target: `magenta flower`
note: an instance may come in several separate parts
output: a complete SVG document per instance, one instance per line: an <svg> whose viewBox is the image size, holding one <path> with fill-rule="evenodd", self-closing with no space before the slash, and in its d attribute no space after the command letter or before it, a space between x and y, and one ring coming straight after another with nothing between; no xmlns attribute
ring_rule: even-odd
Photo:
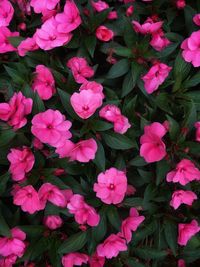
<svg viewBox="0 0 200 267"><path fill-rule="evenodd" d="M200 14L196 14L193 18L193 22L198 26L200 26Z"/></svg>
<svg viewBox="0 0 200 267"><path fill-rule="evenodd" d="M198 226L198 222L196 220L192 220L191 223L185 224L179 224L178 227L178 244L182 246L186 246L188 242L191 238L193 236L200 231L200 227Z"/></svg>
<svg viewBox="0 0 200 267"><path fill-rule="evenodd" d="M147 34L152 34L156 32L161 29L162 25L163 25L163 21L155 22L150 18L149 18L142 24L141 24L138 22L133 20L132 22L134 30L139 33L146 35Z"/></svg>
<svg viewBox="0 0 200 267"><path fill-rule="evenodd" d="M14 10L12 4L11 5L10 1L6 0L1 0L0 5L0 27L5 26L9 26L10 22L12 19L14 12Z"/></svg>
<svg viewBox="0 0 200 267"><path fill-rule="evenodd" d="M12 45L10 43L8 38L10 37L14 37L19 36L19 33L17 32L12 32L6 27L2 26L1 28L0 26L0 54L3 54L9 52L16 51L16 48Z"/></svg>
<svg viewBox="0 0 200 267"><path fill-rule="evenodd" d="M28 52L34 51L38 49L39 49L39 47L36 43L35 40L35 36L31 37L33 38L29 38L29 37L22 41L17 48L18 52L18 54L22 57L24 57L27 53Z"/></svg>
<svg viewBox="0 0 200 267"><path fill-rule="evenodd" d="M193 202L193 201L197 199L197 195L194 192L190 191L178 190L173 193L172 198L170 202L170 205L175 209L177 209L181 204L185 204L191 206Z"/></svg>
<svg viewBox="0 0 200 267"><path fill-rule="evenodd" d="M100 94L102 98L102 99L106 96L103 93L103 86L101 84L94 81L87 81L81 85L79 89L79 91L86 90L91 90L95 93Z"/></svg>
<svg viewBox="0 0 200 267"><path fill-rule="evenodd" d="M43 222L45 226L52 230L54 230L61 227L63 223L63 221L60 216L56 215L49 215L45 217L44 216L44 220Z"/></svg>
<svg viewBox="0 0 200 267"><path fill-rule="evenodd" d="M114 36L114 32L105 26L101 25L103 26L99 26L96 30L96 36L100 41L107 42L111 40Z"/></svg>
<svg viewBox="0 0 200 267"><path fill-rule="evenodd" d="M31 0L30 3L30 4L33 8L35 13L42 13L47 10L53 10L60 1L61 0L45 0L39 1L41 0Z"/></svg>
<svg viewBox="0 0 200 267"><path fill-rule="evenodd" d="M105 261L105 257L101 257L96 254L98 253L96 253L92 255L89 260L90 267L104 267Z"/></svg>
<svg viewBox="0 0 200 267"><path fill-rule="evenodd" d="M96 1L91 1L92 6L94 10L98 12L103 12L101 11L105 10L109 8L109 6L105 1L97 0L99 1L94 2Z"/></svg>
<svg viewBox="0 0 200 267"><path fill-rule="evenodd" d="M107 204L117 204L122 202L124 198L125 194L127 190L127 178L124 172L117 169L113 167L99 174L97 179L97 183L95 183L93 189L96 193L96 196L101 199L101 201Z"/></svg>
<svg viewBox="0 0 200 267"><path fill-rule="evenodd" d="M167 47L171 42L165 37L163 32L164 31L160 30L159 31L152 34L152 38L150 44L156 51L161 51Z"/></svg>
<svg viewBox="0 0 200 267"><path fill-rule="evenodd" d="M72 267L76 265L77 266L81 266L82 264L86 264L88 262L89 258L86 254L75 252L67 254L62 257L62 263L64 267Z"/></svg>

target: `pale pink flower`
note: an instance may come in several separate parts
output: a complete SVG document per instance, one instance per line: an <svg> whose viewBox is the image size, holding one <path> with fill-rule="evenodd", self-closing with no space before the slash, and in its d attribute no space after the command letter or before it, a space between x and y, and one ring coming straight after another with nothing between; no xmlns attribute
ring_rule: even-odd
<svg viewBox="0 0 200 267"><path fill-rule="evenodd" d="M195 123L196 133L196 141L200 142L200 121L199 121ZM1 112L1 111L0 110L0 112Z"/></svg>
<svg viewBox="0 0 200 267"><path fill-rule="evenodd" d="M30 149L28 147L24 147L21 149L16 149L12 148L10 153L9 153L7 157L10 163L10 165L9 170L12 176L12 179L15 181L21 181L26 178L26 175L33 167L35 160L34 156Z"/></svg>
<svg viewBox="0 0 200 267"><path fill-rule="evenodd" d="M100 217L97 213L95 209L89 205L84 201L84 197L78 194L74 194L70 199L69 203L68 203L67 207L69 210L69 212L75 216L75 221L79 224L84 225L82 224L87 224L90 226L97 226L99 223Z"/></svg>
<svg viewBox="0 0 200 267"><path fill-rule="evenodd" d="M19 55L23 57L27 54L27 52L35 51L35 50L39 49L39 47L36 43L35 41L35 37L34 36L30 38L29 37L22 41L17 48L18 52Z"/></svg>
<svg viewBox="0 0 200 267"><path fill-rule="evenodd" d="M193 32L190 37L186 39L182 42L181 47L183 50L182 55L185 61L188 62L193 63L191 64L195 67L199 67L200 65L200 29L199 31Z"/></svg>
<svg viewBox="0 0 200 267"><path fill-rule="evenodd" d="M166 133L167 131L165 127L161 124L157 122L155 122L151 124L144 127L144 133L140 138L140 145L141 143L140 152L140 156L144 158L146 162L150 163L159 161L165 157L166 155L166 147L163 141L162 142L162 138Z"/></svg>
<svg viewBox="0 0 200 267"><path fill-rule="evenodd" d="M37 92L41 99L46 100L50 99L56 91L55 86L55 81L52 73L50 70L50 69L43 65L37 65L36 68L35 75L33 80L32 89Z"/></svg>
<svg viewBox="0 0 200 267"><path fill-rule="evenodd" d="M98 256L105 257L108 259L110 259L114 257L117 257L120 252L122 251L126 251L127 249L127 247L125 239L121 238L119 234L111 234L103 243L98 245L97 248L97 252Z"/></svg>
<svg viewBox="0 0 200 267"><path fill-rule="evenodd" d="M104 267L105 261L105 257L101 257L96 254L98 253L96 253L92 255L89 260L89 266L92 267Z"/></svg>
<svg viewBox="0 0 200 267"><path fill-rule="evenodd" d="M90 78L94 75L94 71L88 64L85 58L78 57L74 57L70 59L69 59L67 63L67 67L71 69L73 76L77 83L83 83L87 82L87 79L85 78Z"/></svg>
<svg viewBox="0 0 200 267"><path fill-rule="evenodd" d="M73 93L73 94L70 99L71 104L73 108L77 115L83 119L87 119L92 116L95 112L102 104L102 98L100 94L95 93L91 90L90 89L88 90L83 90L78 93Z"/></svg>
<svg viewBox="0 0 200 267"><path fill-rule="evenodd" d="M114 32L105 26L102 25L100 26L96 29L96 37L101 41L107 42L111 40L114 36Z"/></svg>
<svg viewBox="0 0 200 267"><path fill-rule="evenodd" d="M170 202L170 205L175 209L177 209L182 203L190 206L192 205L193 201L197 199L197 195L193 192L191 191L177 190L173 193L172 198Z"/></svg>
<svg viewBox="0 0 200 267"><path fill-rule="evenodd" d="M0 54L3 54L9 52L16 51L16 48L12 45L10 43L8 38L11 37L15 37L19 36L19 33L17 32L12 32L6 27L2 26L1 28L0 26Z"/></svg>
<svg viewBox="0 0 200 267"><path fill-rule="evenodd" d="M35 13L42 13L47 10L53 10L60 1L61 0L41 0L43 1L37 0L31 0L30 3L31 7L33 7Z"/></svg>
<svg viewBox="0 0 200 267"><path fill-rule="evenodd" d="M10 1L6 0L1 0L0 3L0 27L5 26L9 26L10 22L12 19L14 12L14 10L12 4L11 5Z"/></svg>
<svg viewBox="0 0 200 267"><path fill-rule="evenodd" d="M186 246L188 242L191 238L193 236L200 231L200 227L198 226L198 222L196 220L192 220L191 223L185 224L179 224L178 227L178 244L182 246Z"/></svg>
<svg viewBox="0 0 200 267"><path fill-rule="evenodd" d="M58 32L65 33L69 33L74 30L81 24L81 20L80 13L75 3L72 1L67 0L64 7L64 12L62 13L57 14L55 17L55 19L58 24L57 28Z"/></svg>
<svg viewBox="0 0 200 267"><path fill-rule="evenodd" d="M67 254L62 257L62 265L65 267L81 266L82 264L86 264L88 262L89 258L86 254L75 252Z"/></svg>
<svg viewBox="0 0 200 267"><path fill-rule="evenodd" d="M87 81L85 82L80 86L79 91L86 90L91 90L95 93L97 93L101 95L102 99L106 96L103 93L103 86L101 84L94 81Z"/></svg>
<svg viewBox="0 0 200 267"><path fill-rule="evenodd" d="M33 135L39 139L42 143L46 143L52 146L56 147L66 139L68 139L72 136L69 130L71 126L72 125L70 121L66 120L65 121L65 116L63 115L57 110L48 109L47 111L43 112L40 113L34 116L32 120L32 126L31 131Z"/></svg>
<svg viewBox="0 0 200 267"><path fill-rule="evenodd" d="M175 182L173 183L179 182L181 185L185 185L190 182L195 180L199 181L200 179L200 170L196 167L195 167L194 163L187 159L183 159L177 164L176 168L168 173L166 178L168 182Z"/></svg>
<svg viewBox="0 0 200 267"><path fill-rule="evenodd" d="M72 34L70 33L62 33L58 32L57 25L58 27L58 23L56 22L54 17L51 17L51 18L45 21L40 29L37 29L36 33L35 34L35 39L36 43L40 48L44 50L48 50L65 45L71 40L72 36Z"/></svg>
<svg viewBox="0 0 200 267"><path fill-rule="evenodd" d="M37 191L34 189L32 185L28 185L17 190L14 194L14 198L13 203L16 205L21 206L21 209L25 212L27 212L31 214L35 213L37 211L42 210L41 205Z"/></svg>
<svg viewBox="0 0 200 267"><path fill-rule="evenodd" d="M152 38L150 42L150 44L154 49L158 51L162 51L164 49L171 43L165 36L162 30L159 30L159 31L152 34Z"/></svg>
<svg viewBox="0 0 200 267"><path fill-rule="evenodd" d="M163 25L163 21L154 22L151 18L149 18L142 24L141 24L138 22L133 20L132 22L134 30L139 33L146 35L147 34L152 34L156 32L161 29L162 25Z"/></svg>
<svg viewBox="0 0 200 267"><path fill-rule="evenodd" d="M150 94L157 90L159 87L165 80L168 76L172 68L163 63L156 63L155 65L151 67L147 74L145 74L142 78L142 79L144 82L144 87L147 93Z"/></svg>
<svg viewBox="0 0 200 267"><path fill-rule="evenodd" d="M200 26L200 14L196 14L193 18L193 22L197 25Z"/></svg>
<svg viewBox="0 0 200 267"><path fill-rule="evenodd" d="M63 208L67 206L67 200L64 193L56 186L50 183L44 183L40 188L38 192L38 194L41 204L42 208L45 208L47 201L48 201L55 205L59 207L63 207Z"/></svg>
<svg viewBox="0 0 200 267"><path fill-rule="evenodd" d="M7 237L0 237L0 255L4 256L5 257L11 256L15 256L22 257L25 251L26 246L24 241L26 238L26 234L20 229L16 227L11 229L11 238ZM14 260L15 257L13 258L11 257L10 259Z"/></svg>
<svg viewBox="0 0 200 267"><path fill-rule="evenodd" d="M109 8L109 5L104 1L98 0L97 2L91 1L92 6L94 10L98 12L103 12L101 11L105 10Z"/></svg>
<svg viewBox="0 0 200 267"><path fill-rule="evenodd" d="M132 238L132 231L135 232L141 223L144 221L145 217L143 216L139 216L139 214L136 208L131 208L129 217L124 220L123 221L121 227L121 233L126 240L128 244L131 240Z"/></svg>
<svg viewBox="0 0 200 267"><path fill-rule="evenodd" d="M123 201L125 194L127 190L127 178L124 172L117 169L113 167L99 174L97 179L97 183L95 183L93 189L96 193L96 196L101 199L101 201L107 204L117 204Z"/></svg>
<svg viewBox="0 0 200 267"><path fill-rule="evenodd" d="M43 222L49 229L54 230L61 227L63 223L63 221L60 216L56 215L49 215L45 217L44 216L44 220Z"/></svg>

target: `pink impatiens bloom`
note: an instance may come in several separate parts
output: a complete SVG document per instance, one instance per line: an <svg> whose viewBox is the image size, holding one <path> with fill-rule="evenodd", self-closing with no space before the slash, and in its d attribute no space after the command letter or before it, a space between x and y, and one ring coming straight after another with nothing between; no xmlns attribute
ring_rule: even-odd
<svg viewBox="0 0 200 267"><path fill-rule="evenodd" d="M81 85L79 89L79 91L86 90L91 90L95 93L97 93L101 95L102 99L105 97L103 93L103 86L101 84L94 81L87 81Z"/></svg>
<svg viewBox="0 0 200 267"><path fill-rule="evenodd" d="M193 32L190 37L183 41L181 47L183 50L182 55L185 61L188 62L193 63L191 64L195 67L199 67L200 65L200 30L199 31Z"/></svg>
<svg viewBox="0 0 200 267"><path fill-rule="evenodd" d="M6 27L2 26L1 28L0 26L0 54L3 54L9 52L16 51L16 48L12 45L10 43L8 38L10 37L14 37L19 36L19 33L17 32L12 32Z"/></svg>
<svg viewBox="0 0 200 267"><path fill-rule="evenodd" d="M35 34L35 39L36 43L40 48L44 50L48 50L65 45L71 40L72 36L72 34L70 33L62 33L58 32L57 25L58 27L58 23L56 22L54 17L51 17L51 18L45 21L40 29L37 29L36 33Z"/></svg>
<svg viewBox="0 0 200 267"><path fill-rule="evenodd" d="M6 257L15 255L14 256L22 257L25 251L26 246L24 241L26 238L26 234L20 229L16 227L12 229L11 230L11 238L7 237L0 237L0 255Z"/></svg>
<svg viewBox="0 0 200 267"><path fill-rule="evenodd" d="M33 80L32 89L37 92L41 99L46 100L50 99L55 92L56 92L55 85L55 81L50 69L43 65L37 65L36 67L35 76Z"/></svg>
<svg viewBox="0 0 200 267"><path fill-rule="evenodd" d="M150 69L147 74L145 74L142 78L142 79L144 82L144 87L147 93L150 94L157 90L159 86L163 83L168 76L172 68L166 65L167 64L159 63L159 62L150 68Z"/></svg>
<svg viewBox="0 0 200 267"><path fill-rule="evenodd" d="M48 109L48 110L35 115L32 120L32 126L31 130L34 136L38 138L42 143L46 143L52 146L56 147L65 140L71 138L71 134L69 130L71 126L71 122L67 120L65 120L65 116L63 115L57 110Z"/></svg>
<svg viewBox="0 0 200 267"><path fill-rule="evenodd" d="M21 206L21 209L25 212L29 212L27 213L32 214L36 212L37 211L41 210L41 205L37 191L34 189L32 185L30 185L17 189L14 193L13 191L14 197L13 203L16 205Z"/></svg>
<svg viewBox="0 0 200 267"><path fill-rule="evenodd" d="M91 90L90 89L88 90L83 90L78 93L73 93L73 94L70 99L71 104L73 108L77 115L83 119L87 119L92 116L95 112L102 104L102 99L101 94L95 93Z"/></svg>
<svg viewBox="0 0 200 267"><path fill-rule="evenodd" d="M179 259L178 262L178 267L186 267L185 261L183 259Z"/></svg>
<svg viewBox="0 0 200 267"><path fill-rule="evenodd" d="M197 25L200 26L200 14L196 14L193 18L193 22Z"/></svg>
<svg viewBox="0 0 200 267"><path fill-rule="evenodd" d="M152 33L152 38L150 44L154 49L158 51L162 51L165 48L171 43L164 35L163 31L161 30L159 30L159 31L153 34Z"/></svg>
<svg viewBox="0 0 200 267"><path fill-rule="evenodd" d="M15 181L21 181L26 178L26 173L28 173L33 167L35 160L34 156L30 149L28 147L24 147L21 149L16 149L12 148L10 153L9 153L7 157L10 163L10 165L9 170L12 176L12 179Z"/></svg>
<svg viewBox="0 0 200 267"><path fill-rule="evenodd" d="M60 1L61 0L41 0L43 1L37 0L31 0L30 3L31 7L33 7L35 13L42 13L47 10L53 10Z"/></svg>
<svg viewBox="0 0 200 267"><path fill-rule="evenodd" d="M96 37L101 41L107 42L111 40L114 36L114 32L105 26L101 25L103 26L99 26L96 30Z"/></svg>
<svg viewBox="0 0 200 267"><path fill-rule="evenodd" d="M122 115L118 116L114 122L114 131L118 133L123 134L127 132L127 131L131 126L128 120L128 118Z"/></svg>
<svg viewBox="0 0 200 267"><path fill-rule="evenodd" d="M98 253L96 253L92 255L89 260L90 267L104 267L105 261L105 257L101 257L96 254Z"/></svg>
<svg viewBox="0 0 200 267"><path fill-rule="evenodd" d="M140 152L140 156L144 158L146 162L150 163L159 161L163 159L166 155L166 147L163 141L162 142L162 138L166 133L166 128L161 124L157 122L155 122L151 124L144 127L144 133L140 138L140 145L141 143Z"/></svg>
<svg viewBox="0 0 200 267"><path fill-rule="evenodd" d="M200 171L199 169L195 167L194 163L187 159L183 159L177 164L176 168L168 173L166 178L168 182L174 182L174 183L178 182L182 185L185 185L190 182L195 180L199 181L200 179Z"/></svg>
<svg viewBox="0 0 200 267"><path fill-rule="evenodd" d="M101 11L105 10L109 8L109 6L105 1L97 0L99 1L94 2L96 1L91 1L92 7L93 7L95 11L99 12L103 12Z"/></svg>
<svg viewBox="0 0 200 267"><path fill-rule="evenodd" d="M195 123L196 133L196 141L200 142L200 121L199 121Z"/></svg>
<svg viewBox="0 0 200 267"><path fill-rule="evenodd" d="M132 231L136 231L140 224L144 221L145 217L143 216L139 216L139 214L136 208L131 208L129 217L124 220L123 220L121 228L121 233L126 240L128 244L131 240L132 238Z"/></svg>
<svg viewBox="0 0 200 267"><path fill-rule="evenodd" d="M44 183L40 188L38 192L38 194L41 204L42 208L45 208L47 201L48 201L55 205L59 207L63 207L63 208L67 206L67 200L65 196L65 195L62 190L61 190L56 186L50 183Z"/></svg>
<svg viewBox="0 0 200 267"><path fill-rule="evenodd" d="M156 32L161 29L163 22L163 21L154 22L151 18L149 18L142 24L140 24L140 23L136 21L132 21L133 27L135 31L145 35L146 34L152 34Z"/></svg>
<svg viewBox="0 0 200 267"><path fill-rule="evenodd" d="M77 83L83 83L87 82L87 79L85 78L90 78L94 75L94 71L88 64L85 58L78 57L74 57L70 59L69 59L67 63L67 67L71 69L73 76Z"/></svg>
<svg viewBox="0 0 200 267"><path fill-rule="evenodd" d="M0 3L0 27L4 26L8 26L10 22L12 19L14 12L14 10L12 4L11 5L10 1L6 0L1 0Z"/></svg>
<svg viewBox="0 0 200 267"><path fill-rule="evenodd" d="M178 190L173 193L171 201L170 200L170 205L175 209L177 209L182 203L190 206L192 205L193 201L197 199L197 195L194 192L190 191Z"/></svg>
<svg viewBox="0 0 200 267"><path fill-rule="evenodd" d="M200 228L197 221L196 220L192 220L191 223L185 224L179 224L178 227L178 244L182 246L186 246L188 242L191 238L193 236L200 231Z"/></svg>
<svg viewBox="0 0 200 267"><path fill-rule="evenodd" d="M94 186L93 190L96 192L96 196L101 199L101 201L107 204L117 204L122 202L124 198L127 188L127 178L124 172L117 169L113 167L99 174L97 179L98 183L95 183Z"/></svg>
<svg viewBox="0 0 200 267"><path fill-rule="evenodd" d="M44 216L44 221L45 227L46 225L49 229L54 230L61 227L63 223L63 221L60 216L56 215L49 215L45 217Z"/></svg>
<svg viewBox="0 0 200 267"><path fill-rule="evenodd" d="M21 42L17 48L18 52L18 54L22 57L24 57L25 56L27 52L35 51L35 50L39 49L39 47L36 43L35 41L35 37L34 36L31 38L27 38Z"/></svg>
<svg viewBox="0 0 200 267"><path fill-rule="evenodd" d="M55 17L55 19L58 24L57 28L58 32L63 33L69 33L74 30L81 24L81 20L80 13L76 5L73 1L67 0L64 7L64 12L62 13L57 14Z"/></svg>
<svg viewBox="0 0 200 267"><path fill-rule="evenodd" d="M67 207L69 210L69 212L75 216L75 220L77 223L82 225L87 224L90 226L97 226L99 223L100 217L97 213L95 209L89 205L84 201L84 197L78 194L74 194L70 199L69 203L68 203Z"/></svg>
<svg viewBox="0 0 200 267"><path fill-rule="evenodd" d="M86 264L88 262L89 258L86 254L75 252L67 254L62 257L62 265L65 267L81 266L82 264Z"/></svg>
<svg viewBox="0 0 200 267"><path fill-rule="evenodd" d="M0 266L3 267L13 267L17 260L17 256L13 254L11 255L10 255L6 257L0 258Z"/></svg>
<svg viewBox="0 0 200 267"><path fill-rule="evenodd" d="M103 243L98 245L97 248L97 252L98 256L105 257L108 259L110 259L114 257L117 257L120 252L122 251L126 251L127 249L126 241L118 234L111 234Z"/></svg>

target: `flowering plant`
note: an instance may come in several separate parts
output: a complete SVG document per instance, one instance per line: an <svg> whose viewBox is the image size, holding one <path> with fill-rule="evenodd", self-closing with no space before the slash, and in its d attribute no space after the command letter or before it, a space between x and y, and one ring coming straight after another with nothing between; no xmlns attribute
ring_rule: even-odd
<svg viewBox="0 0 200 267"><path fill-rule="evenodd" d="M142 267L197 266L200 261L200 239L198 235L200 229L199 212L200 204L198 197L200 190L200 92L198 88L200 81L200 3L196 0L55 0L0 0L0 59L1 63L0 90L0 267L25 266L65 267L80 266L101 267L105 266L126 267Z"/></svg>

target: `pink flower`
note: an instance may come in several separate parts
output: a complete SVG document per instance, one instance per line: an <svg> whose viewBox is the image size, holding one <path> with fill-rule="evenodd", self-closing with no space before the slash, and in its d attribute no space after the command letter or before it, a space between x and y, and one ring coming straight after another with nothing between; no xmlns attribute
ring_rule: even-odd
<svg viewBox="0 0 200 267"><path fill-rule="evenodd" d="M103 267L105 263L105 257L101 257L96 254L98 253L96 253L92 255L89 260L90 267Z"/></svg>
<svg viewBox="0 0 200 267"><path fill-rule="evenodd" d="M200 227L198 226L198 222L196 220L192 220L191 223L185 224L179 224L178 227L178 244L182 246L186 246L189 240L193 236L200 231Z"/></svg>
<svg viewBox="0 0 200 267"><path fill-rule="evenodd" d="M37 211L41 210L41 206L38 194L36 190L30 185L18 189L16 192L12 192L14 193L14 199L13 203L16 205L21 206L21 209L25 212L27 212L31 214L35 213Z"/></svg>
<svg viewBox="0 0 200 267"><path fill-rule="evenodd" d="M13 254L11 255L0 259L0 266L3 267L14 267L12 266L16 263L17 259L17 256Z"/></svg>
<svg viewBox="0 0 200 267"><path fill-rule="evenodd" d="M79 92L81 93L73 93L73 94L70 99L71 104L73 108L77 115L83 119L87 119L92 116L95 112L102 104L102 98L100 94L95 93L91 90L90 89L88 90L83 90Z"/></svg>
<svg viewBox="0 0 200 267"><path fill-rule="evenodd" d="M65 140L71 138L71 134L69 130L71 126L71 122L67 120L65 120L65 116L63 115L57 110L48 109L47 111L43 112L40 113L34 116L32 120L32 126L31 130L33 135L39 139L42 143L46 143L50 145L55 147L57 146Z"/></svg>
<svg viewBox="0 0 200 267"><path fill-rule="evenodd" d="M73 213L75 217L75 221L79 224L87 224L90 226L97 226L99 223L100 217L97 213L95 209L87 204L84 200L84 197L78 194L74 194L70 199L70 201L67 206L67 207L72 215Z"/></svg>
<svg viewBox="0 0 200 267"><path fill-rule="evenodd" d="M128 17L132 15L134 11L134 6L132 5L128 7L126 11L126 16Z"/></svg>
<svg viewBox="0 0 200 267"><path fill-rule="evenodd" d="M88 262L89 258L86 254L75 252L67 254L62 257L62 263L64 267L72 267L76 265L76 266L80 266L85 263L86 264Z"/></svg>
<svg viewBox="0 0 200 267"><path fill-rule="evenodd" d="M185 261L183 259L179 259L178 262L178 267L186 267Z"/></svg>
<svg viewBox="0 0 200 267"><path fill-rule="evenodd" d="M199 31L193 32L190 37L183 41L181 45L181 47L183 50L182 55L185 61L188 62L193 63L191 64L195 67L199 67L200 65L200 48L199 50L200 44L200 29Z"/></svg>
<svg viewBox="0 0 200 267"><path fill-rule="evenodd" d="M118 15L116 11L111 11L110 13L109 11L107 18L111 20L117 19L118 17Z"/></svg>
<svg viewBox="0 0 200 267"><path fill-rule="evenodd" d="M130 196L135 194L136 192L136 188L133 186L129 184L127 186L126 196Z"/></svg>
<svg viewBox="0 0 200 267"><path fill-rule="evenodd" d="M25 98L21 92L18 93L14 93L14 94L7 105L7 103L4 103L0 104L0 119L1 119L8 122L8 124L14 128L16 130L22 128L27 122L27 120L25 116L31 113L33 101L29 98Z"/></svg>
<svg viewBox="0 0 200 267"><path fill-rule="evenodd" d="M42 208L45 208L47 201L48 201L55 205L59 207L66 207L67 203L67 200L64 193L56 186L50 183L44 183L40 188L38 192L38 194L41 204Z"/></svg>
<svg viewBox="0 0 200 267"><path fill-rule="evenodd" d="M196 133L196 141L200 142L200 121L199 121L195 123ZM1 112L1 111L0 110L0 112Z"/></svg>
<svg viewBox="0 0 200 267"><path fill-rule="evenodd" d="M164 21L155 22L150 18L149 18L142 24L141 24L138 22L133 20L132 22L134 30L139 33L146 35L147 34L152 34L156 32L161 29L163 22Z"/></svg>
<svg viewBox="0 0 200 267"><path fill-rule="evenodd" d="M97 179L99 183L95 183L93 189L96 193L96 196L101 199L101 201L107 204L117 204L122 202L124 198L127 188L127 178L124 172L117 169L113 167L99 174Z"/></svg>
<svg viewBox="0 0 200 267"><path fill-rule="evenodd" d="M99 12L103 12L101 11L105 10L109 8L109 6L106 2L99 0L97 2L91 1L92 7L93 7L95 11Z"/></svg>
<svg viewBox="0 0 200 267"><path fill-rule="evenodd" d="M5 257L12 256L10 259L14 260L13 256L15 256L22 257L25 251L26 246L24 240L26 239L26 235L23 231L16 227L11 229L11 238L9 237L1 237L0 240L0 255L4 256Z"/></svg>
<svg viewBox="0 0 200 267"><path fill-rule="evenodd" d="M65 45L71 40L72 36L72 34L70 33L62 33L58 32L57 25L58 27L58 23L56 22L54 17L49 18L51 19L46 20L40 29L37 29L36 33L35 34L35 39L36 43L40 48L44 50L48 50Z"/></svg>
<svg viewBox="0 0 200 267"><path fill-rule="evenodd" d="M7 0L1 0L0 5L0 27L4 26L8 26L10 23L10 22L12 19L14 12L14 10L11 3Z"/></svg>
<svg viewBox="0 0 200 267"><path fill-rule="evenodd" d="M185 0L177 0L176 5L178 9L183 9L186 5Z"/></svg>
<svg viewBox="0 0 200 267"><path fill-rule="evenodd" d="M102 257L106 257L108 259L112 259L110 258L117 257L119 253L119 252L128 250L127 249L127 247L125 239L121 238L119 234L111 234L103 243L97 246L97 255Z"/></svg>
<svg viewBox="0 0 200 267"><path fill-rule="evenodd" d="M41 99L46 100L50 99L55 92L56 92L55 85L55 81L50 69L43 65L37 65L36 68L35 76L33 81L32 88L35 92L36 90Z"/></svg>
<svg viewBox="0 0 200 267"><path fill-rule="evenodd" d="M122 115L120 116L118 116L114 122L114 131L118 133L123 134L127 132L127 131L131 126L128 120L128 118Z"/></svg>
<svg viewBox="0 0 200 267"><path fill-rule="evenodd" d="M142 79L144 82L144 87L147 93L150 94L157 90L159 86L163 83L168 76L172 68L162 63L156 63L155 65L151 67L147 74L145 74L142 78Z"/></svg>
<svg viewBox="0 0 200 267"><path fill-rule="evenodd" d="M58 32L65 33L69 33L74 30L81 24L81 20L80 13L75 3L72 1L67 0L64 7L64 12L62 13L57 14L55 17L55 19L58 24L57 28Z"/></svg>
<svg viewBox="0 0 200 267"><path fill-rule="evenodd" d="M152 34L152 38L150 44L154 49L158 51L161 51L165 48L171 43L164 35L163 31L161 30L157 32Z"/></svg>
<svg viewBox="0 0 200 267"><path fill-rule="evenodd" d="M33 147L38 150L39 150L43 149L44 145L43 144L39 139L35 138L33 140Z"/></svg>
<svg viewBox="0 0 200 267"><path fill-rule="evenodd" d="M164 142L163 143L162 138L166 133L166 128L161 124L157 122L156 122L144 127L144 133L140 138L140 145L141 143L140 152L140 156L144 158L146 162L150 163L159 161L162 159L166 156L166 148Z"/></svg>
<svg viewBox="0 0 200 267"><path fill-rule="evenodd" d="M19 33L17 32L10 32L10 30L6 27L2 26L1 28L0 26L0 55L1 53L3 54L9 52L16 51L16 48L12 46L9 42L9 37L14 37L19 36Z"/></svg>
<svg viewBox="0 0 200 267"><path fill-rule="evenodd" d="M175 209L177 209L182 203L190 206L192 205L193 201L197 199L197 195L191 191L178 190L173 193L172 198L170 202L170 205Z"/></svg>
<svg viewBox="0 0 200 267"><path fill-rule="evenodd" d="M196 14L193 18L193 22L197 25L200 26L200 14Z"/></svg>
<svg viewBox="0 0 200 267"><path fill-rule="evenodd" d="M45 0L39 1L41 0L31 0L30 3L31 7L33 7L35 13L41 13L47 10L53 10L60 1L61 0Z"/></svg>
<svg viewBox="0 0 200 267"><path fill-rule="evenodd" d="M178 182L182 185L185 185L190 182L195 180L199 181L200 179L200 172L190 160L186 159L182 159L177 165L175 170L173 170L167 174L167 178L166 176L168 182L174 182L174 183Z"/></svg>
<svg viewBox="0 0 200 267"><path fill-rule="evenodd" d="M31 38L27 38L21 42L17 48L18 52L18 54L22 57L24 57L25 56L27 52L34 51L38 49L39 49L39 47L36 43L35 41L35 37L34 36Z"/></svg>
<svg viewBox="0 0 200 267"><path fill-rule="evenodd" d="M73 76L77 83L83 83L87 82L87 79L85 78L90 78L94 75L94 71L88 64L85 58L77 57L72 57L74 58L69 59L67 63L67 67L71 69Z"/></svg>
<svg viewBox="0 0 200 267"><path fill-rule="evenodd" d="M85 81L87 82L83 83L79 89L79 91L86 90L92 90L93 92L101 95L102 99L105 97L103 93L103 86L101 84L94 81Z"/></svg>
<svg viewBox="0 0 200 267"><path fill-rule="evenodd" d="M54 230L61 227L63 223L63 222L60 216L56 215L49 215L45 217L44 218L44 223L49 229Z"/></svg>
<svg viewBox="0 0 200 267"><path fill-rule="evenodd" d="M96 37L101 41L107 42L111 40L114 36L114 32L113 31L109 29L105 26L101 25L103 26L99 26L96 30Z"/></svg>
<svg viewBox="0 0 200 267"><path fill-rule="evenodd" d="M136 208L131 208L130 211L130 216L124 220L123 220L121 228L121 233L126 240L128 244L131 240L132 238L132 231L136 231L140 224L144 221L145 217L143 216L139 216L139 214Z"/></svg>
<svg viewBox="0 0 200 267"><path fill-rule="evenodd" d="M12 148L10 153L9 153L7 157L10 163L11 163L10 166L9 170L12 175L12 179L15 181L21 181L26 178L26 173L28 173L33 167L35 160L34 156L30 149L28 147L24 147L21 149L16 149Z"/></svg>

